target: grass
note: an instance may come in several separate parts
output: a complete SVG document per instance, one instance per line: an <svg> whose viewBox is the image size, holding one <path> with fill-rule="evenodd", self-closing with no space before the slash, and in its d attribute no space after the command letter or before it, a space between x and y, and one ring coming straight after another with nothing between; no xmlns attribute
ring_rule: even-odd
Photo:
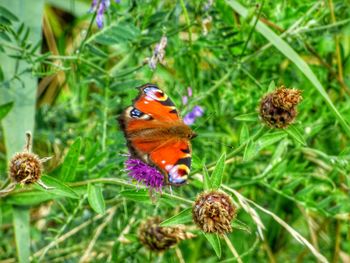
<svg viewBox="0 0 350 263"><path fill-rule="evenodd" d="M120 5L113 2L104 15L104 27L100 30L95 23L96 13L88 13L90 1L46 1L38 20L31 19L32 13L9 1L0 5L0 60L0 115L2 127L0 136L0 262L78 262L82 260L93 262L123 262L127 261L174 262L344 262L350 257L349 198L350 147L349 56L350 8L342 1L264 1L258 4L252 1L218 0L208 6L209 1L121 1ZM192 166L188 184L181 187L164 188L162 193L150 193L147 188L130 180L123 165L128 152L124 138L116 120L124 108L130 105L137 94L135 87L154 82L170 96L183 117L196 105L200 105L206 112L192 127L199 136L192 141ZM238 210L233 225L233 232L223 236L203 234L192 221L191 208L198 194L211 188L220 189L230 195ZM281 85L302 90L303 100L298 107L298 117L290 128L282 130L265 127L258 115L260 98ZM46 164L42 183L54 189L46 190L36 184L17 187L7 193L3 191L9 184L7 177L7 164L14 152L22 151L28 129L34 136L33 151L41 157L53 157ZM138 240L138 227L143 220L156 215L161 216L168 227L181 223L196 236L162 253L150 253ZM151 70L147 63L162 35L168 38L164 63ZM194 93L185 106L182 102L189 86ZM42 5L45 1L31 1L30 9ZM36 30L43 26L42 34Z"/></svg>

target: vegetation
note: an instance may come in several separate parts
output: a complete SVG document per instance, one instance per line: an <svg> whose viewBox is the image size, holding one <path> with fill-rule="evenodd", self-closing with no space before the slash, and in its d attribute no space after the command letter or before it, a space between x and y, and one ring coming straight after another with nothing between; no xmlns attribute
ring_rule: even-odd
<svg viewBox="0 0 350 263"><path fill-rule="evenodd" d="M0 262L146 262L241 262L350 262L350 256L350 123L350 9L348 3L339 0L301 1L259 1L243 0L191 1L129 0L113 1L63 0L5 0L0 3L0 175ZM117 121L122 111L132 103L138 92L135 88L148 83L154 83L172 98L181 116L191 118L191 127L198 136L192 140L192 166L187 185L150 189L129 176L124 164L129 153L123 133ZM285 107L285 97L279 98L280 104L268 104L276 101L265 96L283 86L292 90L298 97L292 107ZM270 108L276 105L298 111L292 114L284 112L288 123L275 125L280 109ZM202 214L220 210L219 216L213 221ZM262 108L274 116L258 116ZM195 210L195 223L192 217L192 205L199 205ZM208 191L215 197L208 202ZM200 228L204 224L222 224Z"/></svg>

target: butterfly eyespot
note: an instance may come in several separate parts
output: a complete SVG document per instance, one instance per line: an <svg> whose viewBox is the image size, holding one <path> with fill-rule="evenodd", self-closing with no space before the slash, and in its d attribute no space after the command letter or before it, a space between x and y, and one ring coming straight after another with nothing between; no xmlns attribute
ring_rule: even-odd
<svg viewBox="0 0 350 263"><path fill-rule="evenodd" d="M169 183L173 184L177 184L179 185L185 183L187 179L187 175L189 174L189 168L185 165L179 164L181 165L176 165L169 169L168 174L168 179Z"/></svg>
<svg viewBox="0 0 350 263"><path fill-rule="evenodd" d="M145 114L143 113L137 109L135 108L133 108L130 112L130 116L133 118L138 118L143 117L141 116Z"/></svg>
<svg viewBox="0 0 350 263"><path fill-rule="evenodd" d="M148 96L146 98L150 100L163 101L167 100L167 96L165 95L163 91L162 91L158 88L155 86L149 86L143 89L144 93Z"/></svg>

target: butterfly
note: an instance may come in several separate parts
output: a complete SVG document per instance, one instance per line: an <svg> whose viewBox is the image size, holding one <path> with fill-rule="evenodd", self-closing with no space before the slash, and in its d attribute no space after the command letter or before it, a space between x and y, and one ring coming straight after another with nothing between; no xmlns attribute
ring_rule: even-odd
<svg viewBox="0 0 350 263"><path fill-rule="evenodd" d="M180 185L185 183L189 174L191 165L191 152L192 152L190 140L197 136L190 127L186 125L180 117L175 105L165 92L153 84L146 84L138 88L140 93L133 102L132 106L127 107L122 113L119 119L120 125L126 139L129 150L133 158L137 158L160 171L165 177L166 184L173 185Z"/></svg>

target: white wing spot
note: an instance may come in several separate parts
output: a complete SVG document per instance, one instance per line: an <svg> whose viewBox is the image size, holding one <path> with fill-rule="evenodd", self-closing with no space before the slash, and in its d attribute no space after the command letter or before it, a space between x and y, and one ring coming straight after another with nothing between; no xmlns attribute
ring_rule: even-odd
<svg viewBox="0 0 350 263"><path fill-rule="evenodd" d="M167 162L164 160L162 160L161 163L164 164Z"/></svg>

